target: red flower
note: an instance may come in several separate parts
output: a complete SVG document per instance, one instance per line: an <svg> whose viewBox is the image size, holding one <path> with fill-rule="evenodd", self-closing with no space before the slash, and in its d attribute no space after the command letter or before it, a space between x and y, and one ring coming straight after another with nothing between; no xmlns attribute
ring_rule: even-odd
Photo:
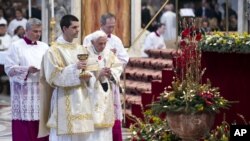
<svg viewBox="0 0 250 141"><path fill-rule="evenodd" d="M200 41L202 38L202 34L200 33L199 32L196 36L196 41Z"/></svg>
<svg viewBox="0 0 250 141"><path fill-rule="evenodd" d="M182 33L182 38L185 39L183 38L188 38L189 37L191 32L189 28L187 28L183 30Z"/></svg>
<svg viewBox="0 0 250 141"><path fill-rule="evenodd" d="M187 44L185 40L181 40L180 43L181 48L182 47L187 45Z"/></svg>

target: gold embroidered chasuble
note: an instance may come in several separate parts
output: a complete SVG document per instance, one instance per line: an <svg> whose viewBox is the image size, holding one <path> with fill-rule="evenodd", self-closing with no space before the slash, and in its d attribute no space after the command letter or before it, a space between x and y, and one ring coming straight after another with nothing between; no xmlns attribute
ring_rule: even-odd
<svg viewBox="0 0 250 141"><path fill-rule="evenodd" d="M48 105L51 100L51 107L46 107L46 113L43 113L43 109L41 110L41 114L50 114L44 122L49 128L57 128L57 134L71 134L89 132L94 132L94 126L90 101L86 87L79 79L79 75L81 71L76 68L77 54L86 52L82 46L76 44L70 43L65 43L63 44L59 43L55 43L47 52L44 57L42 66L43 68L44 78L40 79L46 79L45 83L47 83L51 86L54 87L52 96L47 96L50 94L42 93L40 97L52 97L46 101ZM40 90L43 91L43 89ZM44 117L44 115L41 116Z"/></svg>
<svg viewBox="0 0 250 141"><path fill-rule="evenodd" d="M111 82L110 78L104 77L97 81L92 79L93 80L90 84L90 89L93 90L90 95L92 103L93 113L93 117L96 129L97 128L112 127L114 123L115 118L114 111L114 95L112 89L113 83L119 84L120 80L120 76L123 70L122 64L112 51L109 50L111 49L105 48L101 53L97 53L94 48L93 45L90 45L85 48L87 49L89 54L87 71L88 70L92 70L95 76L99 76L99 72L102 68L107 67L111 69L112 78ZM107 83L108 89L106 92L102 89L101 83Z"/></svg>
<svg viewBox="0 0 250 141"><path fill-rule="evenodd" d="M104 51L100 54L95 54L92 49L92 46L85 48L79 45L71 43L63 44L59 43L55 43L47 52L44 57L42 63L40 84L41 94L41 104L39 132L39 137L45 136L49 134L49 128L57 128L57 134L76 134L80 133L93 132L95 128L101 128L112 127L114 122L113 96L110 83L119 83L119 78L123 68L119 66L119 60L109 51ZM77 55L83 53L89 53L88 66L85 71L93 77L87 82L81 82L79 78L81 70L76 69ZM101 68L106 66L109 67L116 66L110 70L115 81L111 82L108 78L104 78L108 84L108 92L103 91L100 80L96 80L96 76L98 75ZM99 55L103 56L103 60L98 60ZM52 100L51 104L48 103Z"/></svg>

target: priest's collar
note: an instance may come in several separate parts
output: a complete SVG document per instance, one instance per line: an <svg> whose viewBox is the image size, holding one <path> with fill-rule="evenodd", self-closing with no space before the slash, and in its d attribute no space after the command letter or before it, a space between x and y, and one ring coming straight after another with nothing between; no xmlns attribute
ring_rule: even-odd
<svg viewBox="0 0 250 141"><path fill-rule="evenodd" d="M73 42L69 42L64 39L63 35L62 35L58 37L56 41L56 44L61 47L70 49L74 49L77 48L78 44Z"/></svg>
<svg viewBox="0 0 250 141"><path fill-rule="evenodd" d="M18 21L22 21L24 19L22 18L18 19L18 18L15 19Z"/></svg>
<svg viewBox="0 0 250 141"><path fill-rule="evenodd" d="M37 45L37 42L36 41L32 41L25 36L23 38L26 43L26 44L31 45Z"/></svg>
<svg viewBox="0 0 250 141"><path fill-rule="evenodd" d="M57 39L56 41L59 43L61 43L65 44L66 43L71 43L67 41L66 41L63 36L64 35L60 35Z"/></svg>
<svg viewBox="0 0 250 141"><path fill-rule="evenodd" d="M160 34L159 34L155 31L156 36L159 37L160 37Z"/></svg>
<svg viewBox="0 0 250 141"><path fill-rule="evenodd" d="M107 34L107 37L110 38L111 38L111 35L113 34ZM102 30L105 34L107 32L104 32L105 31L100 28L101 32Z"/></svg>

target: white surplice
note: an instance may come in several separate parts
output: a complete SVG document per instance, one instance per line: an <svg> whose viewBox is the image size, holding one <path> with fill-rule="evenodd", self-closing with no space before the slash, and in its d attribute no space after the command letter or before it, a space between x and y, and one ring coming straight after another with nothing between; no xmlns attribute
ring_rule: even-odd
<svg viewBox="0 0 250 141"><path fill-rule="evenodd" d="M161 35L157 35L156 32L152 32L148 35L147 36L143 45L142 53L142 57L148 57L148 56L145 52L145 50L154 49L161 49L166 48L166 47L163 36Z"/></svg>
<svg viewBox="0 0 250 141"><path fill-rule="evenodd" d="M7 53L5 63L5 71L7 75L8 75L10 79L11 92L12 120L23 120L28 121L39 120L39 103L40 105L39 98L39 72L31 74L28 74L28 69L30 66L34 66L39 69L42 61L42 57L48 48L48 45L42 42L37 41L37 45L28 45L24 39L20 39L12 44L11 45Z"/></svg>
<svg viewBox="0 0 250 141"><path fill-rule="evenodd" d="M25 30L26 28L27 19L26 18L22 18L21 20L14 19L9 23L8 28L8 33L12 36L14 36L14 31L18 26L22 26Z"/></svg>
<svg viewBox="0 0 250 141"><path fill-rule="evenodd" d="M114 112L111 105L113 105L111 89L107 92L103 92L99 81L96 80L96 75L98 74L99 70L102 65L104 60L101 63L91 50L91 48L84 48L78 44L70 43L64 40L62 36L60 36L55 44L49 49L44 58L42 72L44 71L44 75L47 83L54 87L52 96L43 97L41 101L45 107L41 107L41 117L45 119L40 119L39 136L44 136L49 133L51 141L112 141L112 128L114 121ZM84 71L92 75L89 81L85 82L80 81L79 77L82 70L77 69L76 62L78 62L77 54L88 53L89 55L88 64L93 67ZM48 116L46 104L44 104L51 100L50 115ZM110 61L106 58L105 64ZM106 55L102 57L110 57L111 55ZM117 69L114 69L114 75ZM113 78L117 78L115 74ZM52 128L49 132L48 128ZM100 94L104 97L99 97ZM45 88L44 86L39 88Z"/></svg>
<svg viewBox="0 0 250 141"><path fill-rule="evenodd" d="M10 47L11 41L11 36L10 35L6 33L4 36L0 36L0 50L8 49Z"/></svg>

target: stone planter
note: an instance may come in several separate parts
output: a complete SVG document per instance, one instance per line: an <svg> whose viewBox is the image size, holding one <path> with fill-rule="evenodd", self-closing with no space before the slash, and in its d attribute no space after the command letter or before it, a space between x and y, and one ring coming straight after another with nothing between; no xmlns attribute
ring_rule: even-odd
<svg viewBox="0 0 250 141"><path fill-rule="evenodd" d="M204 113L194 114L176 113L167 113L167 121L171 130L184 141L193 141L198 140L203 137L206 133L208 133L213 125L215 117L215 114Z"/></svg>

